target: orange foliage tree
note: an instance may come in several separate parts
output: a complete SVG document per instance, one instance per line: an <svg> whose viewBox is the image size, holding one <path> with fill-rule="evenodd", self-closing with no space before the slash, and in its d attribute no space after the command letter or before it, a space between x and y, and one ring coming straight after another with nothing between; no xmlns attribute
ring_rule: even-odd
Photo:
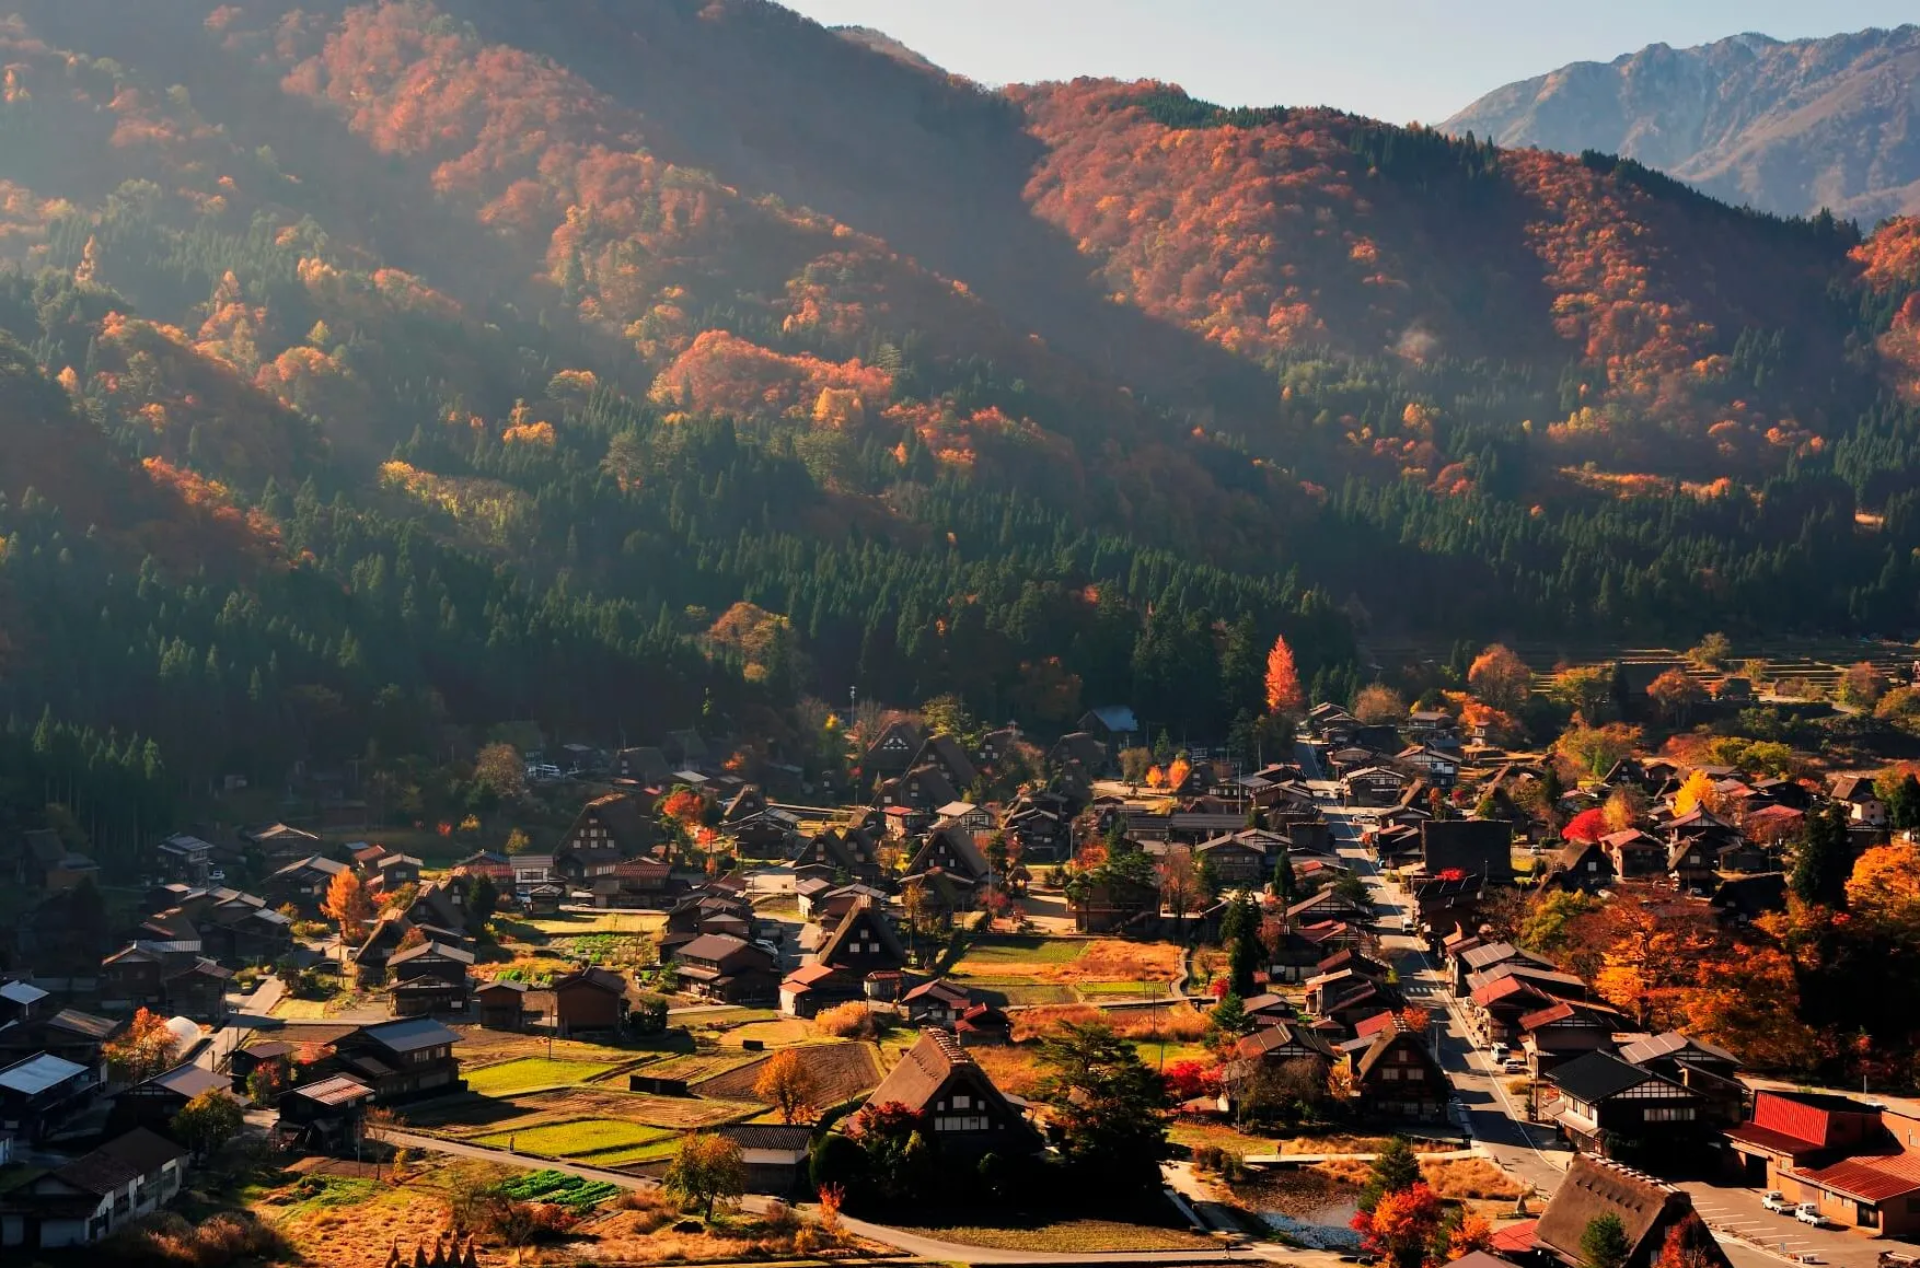
<svg viewBox="0 0 1920 1268"><path fill-rule="evenodd" d="M1504 712L1511 712L1524 702L1530 691L1531 674L1522 660L1509 648L1497 644L1488 647L1472 662L1468 674L1468 685L1475 696L1488 705Z"/></svg>
<svg viewBox="0 0 1920 1268"><path fill-rule="evenodd" d="M142 1006L137 1011L125 1031L106 1045L103 1051L114 1080L129 1084L141 1082L169 1070L177 1053L179 1041L167 1025L164 1017Z"/></svg>
<svg viewBox="0 0 1920 1268"><path fill-rule="evenodd" d="M1292 651L1284 636L1278 636L1268 654L1265 675L1265 696L1269 712L1277 717L1298 714L1305 705L1304 694Z"/></svg>
<svg viewBox="0 0 1920 1268"><path fill-rule="evenodd" d="M360 876L349 867L336 874L329 885L327 894L322 906L322 913L337 924L343 942L356 940L373 912L373 907Z"/></svg>

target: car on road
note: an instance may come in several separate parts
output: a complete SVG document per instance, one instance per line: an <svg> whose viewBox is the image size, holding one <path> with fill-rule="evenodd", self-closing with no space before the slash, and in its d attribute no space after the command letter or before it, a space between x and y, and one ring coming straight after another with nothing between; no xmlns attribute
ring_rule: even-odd
<svg viewBox="0 0 1920 1268"><path fill-rule="evenodd" d="M1827 1223L1826 1217L1822 1214L1817 1204L1813 1203L1801 1203L1795 1208L1794 1215L1796 1220L1814 1227L1824 1227Z"/></svg>
<svg viewBox="0 0 1920 1268"><path fill-rule="evenodd" d="M1526 1061L1518 1058L1510 1057L1501 1063L1502 1072L1508 1074L1529 1074L1529 1067Z"/></svg>
<svg viewBox="0 0 1920 1268"><path fill-rule="evenodd" d="M1795 1208L1795 1204L1789 1201L1781 1191L1768 1191L1763 1196L1761 1200L1763 1208L1771 1212L1786 1214L1792 1214Z"/></svg>

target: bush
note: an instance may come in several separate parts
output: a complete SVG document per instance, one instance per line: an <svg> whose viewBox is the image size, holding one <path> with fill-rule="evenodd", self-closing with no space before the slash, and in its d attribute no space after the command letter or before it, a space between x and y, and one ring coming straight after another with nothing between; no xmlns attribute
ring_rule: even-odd
<svg viewBox="0 0 1920 1268"><path fill-rule="evenodd" d="M846 1038L872 1038L877 1029L874 1017L865 1004L855 1001L851 1001L822 1012L814 1018L814 1026L819 1033L828 1036Z"/></svg>
<svg viewBox="0 0 1920 1268"><path fill-rule="evenodd" d="M268 1261L290 1257L291 1248L277 1231L245 1214L228 1212L215 1215L195 1226L172 1212L159 1214L124 1228L101 1244L102 1258L131 1264L178 1266L182 1268L218 1268L244 1261Z"/></svg>
<svg viewBox="0 0 1920 1268"><path fill-rule="evenodd" d="M1192 1165L1197 1172L1217 1174L1229 1182L1238 1182L1247 1178L1247 1172L1242 1156L1239 1152L1215 1145L1198 1145L1192 1149Z"/></svg>

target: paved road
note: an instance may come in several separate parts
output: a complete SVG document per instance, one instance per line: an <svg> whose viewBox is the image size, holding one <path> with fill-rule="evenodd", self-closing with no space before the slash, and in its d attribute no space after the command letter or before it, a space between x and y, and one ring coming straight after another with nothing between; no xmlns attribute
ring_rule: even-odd
<svg viewBox="0 0 1920 1268"><path fill-rule="evenodd" d="M1382 950L1393 964L1409 1002L1425 1007L1434 1017L1439 1059L1454 1084L1456 1102L1465 1118L1465 1126L1479 1148L1518 1179L1549 1195L1556 1189L1572 1157L1546 1129L1526 1123L1525 1105L1511 1097L1487 1053L1475 1049L1465 1020L1443 972L1417 937L1398 932L1406 915L1407 899L1387 886L1371 856L1359 845L1361 831L1350 808L1339 804L1339 784L1325 778L1310 745L1298 744L1295 757L1309 776L1308 785L1320 798L1340 857L1367 883L1382 925Z"/></svg>
<svg viewBox="0 0 1920 1268"><path fill-rule="evenodd" d="M1441 1061L1453 1082L1476 1145L1517 1178L1532 1184L1543 1198L1555 1192L1573 1156L1546 1127L1525 1122L1525 1104L1509 1095L1488 1054L1475 1048L1462 1011L1440 969L1416 938L1390 932L1383 935L1383 948L1392 960L1410 1000L1428 1008L1438 1023ZM1687 1181L1678 1186L1688 1191L1736 1268L1778 1268L1783 1263L1802 1263L1798 1256L1812 1253L1814 1262L1848 1268L1873 1268L1880 1244L1837 1230L1814 1230L1762 1209L1756 1191ZM1339 805L1339 784L1325 779L1310 746L1301 743L1296 754L1331 823L1338 853L1366 880L1387 929L1399 929L1405 905L1402 897L1387 890L1371 857L1358 846L1360 831L1349 808Z"/></svg>

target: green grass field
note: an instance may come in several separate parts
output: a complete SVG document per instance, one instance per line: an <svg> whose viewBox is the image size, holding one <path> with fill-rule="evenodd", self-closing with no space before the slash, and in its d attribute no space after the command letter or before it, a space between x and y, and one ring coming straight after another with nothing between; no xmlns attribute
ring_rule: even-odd
<svg viewBox="0 0 1920 1268"><path fill-rule="evenodd" d="M1171 983L1155 981L1127 981L1123 982L1081 982L1075 987L1083 997L1144 998L1156 998L1168 994Z"/></svg>
<svg viewBox="0 0 1920 1268"><path fill-rule="evenodd" d="M571 1086L586 1082L615 1068L614 1064L606 1064L527 1057L467 1070L465 1074L471 1091L487 1096L506 1096L542 1088Z"/></svg>
<svg viewBox="0 0 1920 1268"><path fill-rule="evenodd" d="M1063 984L1045 983L1026 977L967 976L964 980L965 986L1003 999L1005 1003L1018 1005L1069 1004L1080 1002L1074 988Z"/></svg>
<svg viewBox="0 0 1920 1268"><path fill-rule="evenodd" d="M605 1119L585 1119L558 1123L550 1123L517 1131L505 1131L472 1138L472 1143L495 1148L514 1148L517 1152L547 1157L580 1158L590 1155L597 1161L604 1157L620 1156L625 1162L627 1153L664 1142L671 1144L678 1133L625 1121Z"/></svg>
<svg viewBox="0 0 1920 1268"><path fill-rule="evenodd" d="M1043 938L1002 937L981 941L969 946L955 972L965 972L967 965L977 964L988 969L995 964L1059 964L1078 959L1090 944L1085 941Z"/></svg>
<svg viewBox="0 0 1920 1268"><path fill-rule="evenodd" d="M1212 1055L1204 1045L1196 1043L1168 1042L1163 1047L1157 1040L1143 1039L1133 1043L1143 1063L1156 1069L1182 1061L1197 1061L1208 1064L1213 1062Z"/></svg>

